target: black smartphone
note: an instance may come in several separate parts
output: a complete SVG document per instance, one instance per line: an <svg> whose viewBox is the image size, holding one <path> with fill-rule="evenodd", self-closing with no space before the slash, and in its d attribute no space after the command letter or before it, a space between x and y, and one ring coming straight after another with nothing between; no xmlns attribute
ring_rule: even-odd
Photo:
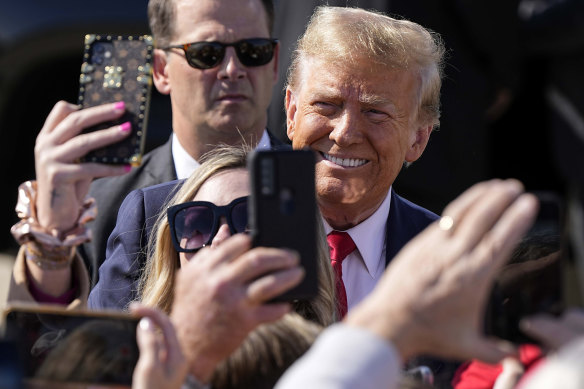
<svg viewBox="0 0 584 389"><path fill-rule="evenodd" d="M136 330L139 318L119 311L90 311L68 310L61 306L40 305L34 306L20 305L6 307L4 315L3 342L14 345L18 355L13 355L17 361L25 386L42 387L43 383L67 383L131 386L133 371L140 355L136 339Z"/></svg>
<svg viewBox="0 0 584 389"><path fill-rule="evenodd" d="M570 305L569 298L573 290L569 290L566 277L572 272L568 269L573 265L566 251L566 241L564 209L561 197L553 192L535 192L540 204L538 215L533 226L514 251L510 260L501 270L496 278L488 303L485 315L485 333L517 344L538 342L522 332L519 327L520 320L527 316L539 313L545 313L558 316Z"/></svg>
<svg viewBox="0 0 584 389"><path fill-rule="evenodd" d="M251 179L251 198L248 203L249 211L249 226L254 246L289 248L297 251L300 255L301 263L305 271L305 276L300 284L278 297L274 301L308 300L316 296L318 290L317 249L316 239L317 229L317 215L315 195L315 157L311 150L269 150L252 152L247 160Z"/></svg>
<svg viewBox="0 0 584 389"><path fill-rule="evenodd" d="M95 162L113 164L130 164L135 166L140 165L145 145L145 139L148 113L150 102L152 79L152 61L153 41L150 35L132 36L89 34L85 36L85 45L83 63L81 69L78 103L82 109L103 104L124 101L126 109L122 117L114 121L102 123L83 130L84 133L107 128L127 122L131 122L132 132L128 137L121 141L92 151L82 158L80 162Z"/></svg>

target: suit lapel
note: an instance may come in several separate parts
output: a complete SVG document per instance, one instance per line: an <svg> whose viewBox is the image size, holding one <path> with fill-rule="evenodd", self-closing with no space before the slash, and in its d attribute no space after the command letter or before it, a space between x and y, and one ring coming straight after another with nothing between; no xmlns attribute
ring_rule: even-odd
<svg viewBox="0 0 584 389"><path fill-rule="evenodd" d="M177 179L172 153L172 135L167 142L163 146L153 150L151 153L151 160L145 168L145 171L152 179L153 184L157 184L163 182L172 181Z"/></svg>

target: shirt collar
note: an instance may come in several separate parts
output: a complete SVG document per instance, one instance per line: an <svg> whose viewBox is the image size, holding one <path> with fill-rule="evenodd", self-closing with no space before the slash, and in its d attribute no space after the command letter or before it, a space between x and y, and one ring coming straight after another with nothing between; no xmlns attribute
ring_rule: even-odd
<svg viewBox="0 0 584 389"><path fill-rule="evenodd" d="M391 204L391 186L388 193L383 201L376 211L371 216L352 228L346 230L353 240L365 264L370 275L374 277L380 261L386 261L382 256L384 252L387 220ZM326 235L328 235L333 229L323 218Z"/></svg>
<svg viewBox="0 0 584 389"><path fill-rule="evenodd" d="M172 155L178 179L187 179L200 165L183 147L177 137L173 132L172 137ZM269 149L271 145L270 139L267 130L265 129L259 142L255 150L260 150Z"/></svg>

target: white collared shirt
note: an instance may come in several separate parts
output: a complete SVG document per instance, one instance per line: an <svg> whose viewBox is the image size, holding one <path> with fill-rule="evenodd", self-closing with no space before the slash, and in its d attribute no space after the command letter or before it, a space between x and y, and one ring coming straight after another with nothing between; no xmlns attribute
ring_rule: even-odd
<svg viewBox="0 0 584 389"><path fill-rule="evenodd" d="M187 179L200 165L183 147L177 137L173 132L172 137L172 155L178 179ZM260 150L269 149L271 145L270 139L266 129L265 129L260 140L255 150Z"/></svg>
<svg viewBox="0 0 584 389"><path fill-rule="evenodd" d="M371 292L385 271L386 241L385 242L387 220L391 204L391 186L385 199L375 212L368 218L357 225L345 231L350 235L356 245L357 249L347 256L342 264L343 281L346 289L348 310L355 306ZM327 235L334 229L324 220L325 231Z"/></svg>

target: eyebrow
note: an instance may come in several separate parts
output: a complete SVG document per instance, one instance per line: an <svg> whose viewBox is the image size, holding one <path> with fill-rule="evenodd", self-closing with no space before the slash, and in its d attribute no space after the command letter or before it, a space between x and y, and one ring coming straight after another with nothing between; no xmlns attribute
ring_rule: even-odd
<svg viewBox="0 0 584 389"><path fill-rule="evenodd" d="M388 104L394 106L394 105L390 100L390 99L377 95L371 94L361 94L359 97L359 101L364 104L371 105L386 105Z"/></svg>

